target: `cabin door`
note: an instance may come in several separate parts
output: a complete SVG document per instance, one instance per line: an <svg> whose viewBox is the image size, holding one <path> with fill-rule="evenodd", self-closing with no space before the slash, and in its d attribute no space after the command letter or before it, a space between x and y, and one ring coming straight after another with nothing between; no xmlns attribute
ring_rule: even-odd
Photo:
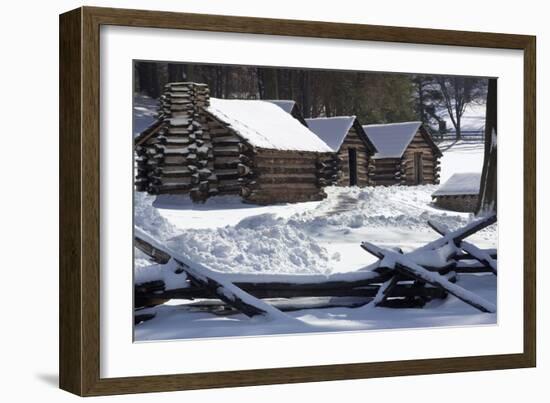
<svg viewBox="0 0 550 403"><path fill-rule="evenodd" d="M414 174L413 182L416 186L423 183L423 164L422 153L415 153L414 156L414 165L413 176Z"/></svg>
<svg viewBox="0 0 550 403"><path fill-rule="evenodd" d="M350 148L348 150L349 173L349 185L352 186L356 186L357 184L357 154L356 149Z"/></svg>

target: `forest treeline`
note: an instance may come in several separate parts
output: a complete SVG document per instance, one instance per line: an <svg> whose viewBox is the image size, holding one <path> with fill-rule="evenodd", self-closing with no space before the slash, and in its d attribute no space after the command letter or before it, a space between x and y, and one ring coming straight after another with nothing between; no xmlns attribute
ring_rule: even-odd
<svg viewBox="0 0 550 403"><path fill-rule="evenodd" d="M420 120L444 132L450 129L456 132L457 139L461 137L461 119L469 103L485 103L487 94L487 79L471 77L439 76L331 70L324 70L223 65L189 64L150 62L134 62L134 91L157 99L167 82L190 81L209 84L212 97L231 99L287 99L297 101L305 117L356 115L363 124ZM442 110L448 111L453 127L447 127L440 115Z"/></svg>

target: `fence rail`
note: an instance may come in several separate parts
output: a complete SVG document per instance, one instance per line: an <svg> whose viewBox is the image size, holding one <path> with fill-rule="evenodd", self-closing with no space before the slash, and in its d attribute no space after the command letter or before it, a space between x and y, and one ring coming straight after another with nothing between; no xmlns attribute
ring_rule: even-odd
<svg viewBox="0 0 550 403"><path fill-rule="evenodd" d="M379 260L366 270L333 274L329 276L286 274L258 275L216 272L205 266L177 253L135 226L134 246L150 257L151 261L161 265L161 272L150 273L145 281L134 285L134 323L138 324L156 318L155 307L171 300L183 300L179 308L193 312L207 312L217 315L224 315L241 313L249 317L260 316L293 320L285 312L306 309L315 309L339 307L355 308L369 304L390 308L420 308L433 299L444 299L449 294L483 312L496 312L496 305L457 284L457 273L490 273L497 275L497 250L479 248L463 239L497 222L496 214L476 220L461 228L452 231L439 223L428 221L428 225L441 236L410 253L404 253L363 242L360 246ZM179 276L178 288L167 287L165 274Z"/></svg>
<svg viewBox="0 0 550 403"><path fill-rule="evenodd" d="M461 140L466 141L483 141L485 138L484 128L479 130L465 130L461 131ZM437 141L456 140L456 131L449 131L445 133L433 133L433 140Z"/></svg>

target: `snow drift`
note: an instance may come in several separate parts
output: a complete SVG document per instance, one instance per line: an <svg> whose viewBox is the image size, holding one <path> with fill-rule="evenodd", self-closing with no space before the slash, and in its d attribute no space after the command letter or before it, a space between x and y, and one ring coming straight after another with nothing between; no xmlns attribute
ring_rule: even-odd
<svg viewBox="0 0 550 403"><path fill-rule="evenodd" d="M268 213L243 219L237 225L214 229L195 229L186 231L182 234L169 240L168 245L175 250L184 250L186 255L192 259L201 262L207 262L212 269L223 272L233 271L243 273L250 273L269 272L303 274L308 273L330 273L328 253L298 225L282 218L278 218L273 214Z"/></svg>

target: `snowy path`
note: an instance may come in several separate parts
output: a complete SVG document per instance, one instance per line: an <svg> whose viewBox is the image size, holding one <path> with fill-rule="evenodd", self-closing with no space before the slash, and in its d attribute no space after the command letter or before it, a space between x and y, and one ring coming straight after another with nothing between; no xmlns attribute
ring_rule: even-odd
<svg viewBox="0 0 550 403"><path fill-rule="evenodd" d="M334 206L323 214L328 217L334 216L337 214L349 212L354 210L359 206L359 201L355 198L347 194L338 194Z"/></svg>

